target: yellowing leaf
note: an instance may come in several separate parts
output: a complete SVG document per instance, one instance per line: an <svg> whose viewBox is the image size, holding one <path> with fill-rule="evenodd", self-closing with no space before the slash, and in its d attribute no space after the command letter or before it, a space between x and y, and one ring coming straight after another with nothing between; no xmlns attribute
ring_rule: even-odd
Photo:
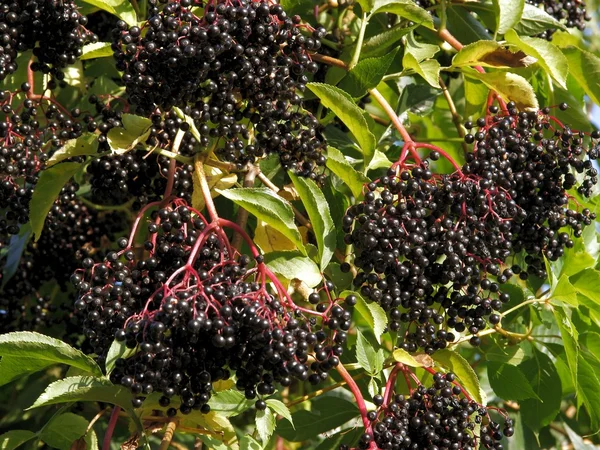
<svg viewBox="0 0 600 450"><path fill-rule="evenodd" d="M259 220L255 230L254 243L260 248L264 254L276 251L295 250L296 248L295 244L276 229L272 227L265 222ZM301 228L300 231L302 233Z"/></svg>

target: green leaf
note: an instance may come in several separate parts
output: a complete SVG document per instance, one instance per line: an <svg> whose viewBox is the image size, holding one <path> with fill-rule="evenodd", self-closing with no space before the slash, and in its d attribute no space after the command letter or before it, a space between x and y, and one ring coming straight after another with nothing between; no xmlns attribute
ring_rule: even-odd
<svg viewBox="0 0 600 450"><path fill-rule="evenodd" d="M381 13L385 12L394 14L407 19L427 28L434 29L433 19L430 13L415 4L414 0L374 0L372 8L372 13Z"/></svg>
<svg viewBox="0 0 600 450"><path fill-rule="evenodd" d="M577 398L578 404L584 404L589 416L591 420L592 428L597 429L600 422L600 379L598 378L597 371L592 367L583 354L578 354L578 361L577 386Z"/></svg>
<svg viewBox="0 0 600 450"><path fill-rule="evenodd" d="M574 286L570 283L569 277L563 274L558 281L558 282L551 295L553 300L554 299L558 300L577 308L578 302L577 295L577 291Z"/></svg>
<svg viewBox="0 0 600 450"><path fill-rule="evenodd" d="M88 44L82 48L83 53L79 60L85 60L97 58L112 57L113 53L110 42L98 42L94 43Z"/></svg>
<svg viewBox="0 0 600 450"><path fill-rule="evenodd" d="M257 441L253 438L250 435L246 434L240 440L239 446L240 450L262 450L263 446Z"/></svg>
<svg viewBox="0 0 600 450"><path fill-rule="evenodd" d="M107 141L109 145L114 152L119 154L127 152L133 149L136 145L145 141L150 134L152 123L150 119L136 115L124 113L121 120L123 127L114 128L110 129L107 135Z"/></svg>
<svg viewBox="0 0 600 450"><path fill-rule="evenodd" d="M86 371L96 375L102 375L101 369L91 358L80 351L59 340L38 333L30 332L14 332L9 334L0 335L0 355L3 359L0 363L0 368L4 362L4 358L8 358L8 361L21 361L22 365L23 373L29 372L32 367L36 370L56 364L66 364ZM0 370L0 385L6 382L2 377L2 370ZM42 368L42 361L46 364Z"/></svg>
<svg viewBox="0 0 600 450"><path fill-rule="evenodd" d="M48 161L47 166L50 167L66 159L77 156L97 155L98 149L98 136L91 133L86 133L76 139L72 139L65 142L64 145L53 154Z"/></svg>
<svg viewBox="0 0 600 450"><path fill-rule="evenodd" d="M573 445L573 450L598 450L598 446L587 442L573 430L568 426L566 422L562 422L562 425L567 433L569 439Z"/></svg>
<svg viewBox="0 0 600 450"><path fill-rule="evenodd" d="M331 110L349 129L359 145L364 155L364 168L368 166L375 152L376 145L376 141L375 137L369 128L368 122L362 109L358 107L349 94L334 86L318 83L308 83L307 86L321 101L323 105Z"/></svg>
<svg viewBox="0 0 600 450"><path fill-rule="evenodd" d="M497 21L496 33L502 35L517 24L520 20L524 10L525 4L525 0L493 0L493 4L496 12L496 23Z"/></svg>
<svg viewBox="0 0 600 450"><path fill-rule="evenodd" d="M2 356L0 360L0 386L4 385L21 378L28 374L34 373L43 370L49 366L48 362L44 360L40 360L34 357Z"/></svg>
<svg viewBox="0 0 600 450"><path fill-rule="evenodd" d="M369 325L369 327L373 332L378 342L381 343L382 336L387 327L388 323L387 315L381 306L376 303L367 303L359 293L351 291L343 291L340 296L341 298L345 298L350 295L355 295L357 299L357 303L355 306L355 310L366 320Z"/></svg>
<svg viewBox="0 0 600 450"><path fill-rule="evenodd" d="M577 387L578 370L579 342L579 334L571 320L569 312L563 308L559 307L554 307L553 312L555 318L561 335L567 361L573 382Z"/></svg>
<svg viewBox="0 0 600 450"><path fill-rule="evenodd" d="M322 190L318 187L314 181L306 178L298 177L291 173L288 173L303 203L310 220L317 243L321 270L325 269L333 257L336 246L336 242L335 227L330 212L330 208L324 195Z"/></svg>
<svg viewBox="0 0 600 450"><path fill-rule="evenodd" d="M359 98L365 95L369 89L375 88L386 74L389 68L397 55L397 48L380 57L376 57L361 59L356 66L351 69L337 86L355 98Z"/></svg>
<svg viewBox="0 0 600 450"><path fill-rule="evenodd" d="M516 366L509 364L494 361L490 361L487 368L488 376L490 384L496 395L501 398L507 400L513 400L518 401L532 398L539 399L538 395L534 391L530 383L521 370Z"/></svg>
<svg viewBox="0 0 600 450"><path fill-rule="evenodd" d="M47 215L58 196L61 190L68 180L72 178L82 165L79 163L70 162L57 165L41 171L38 183L36 184L30 204L30 219L34 240L37 241L41 235Z"/></svg>
<svg viewBox="0 0 600 450"><path fill-rule="evenodd" d="M600 272L592 269L586 269L575 276L572 279L573 286L577 292L587 297L597 304L600 304Z"/></svg>
<svg viewBox="0 0 600 450"><path fill-rule="evenodd" d="M571 46L562 50L568 61L569 72L577 81L594 103L600 104L600 58L590 52Z"/></svg>
<svg viewBox="0 0 600 450"><path fill-rule="evenodd" d="M99 448L97 435L93 429L90 429L85 435L84 439L86 444L86 450L98 450Z"/></svg>
<svg viewBox="0 0 600 450"><path fill-rule="evenodd" d="M254 403L246 399L243 393L232 389L217 392L213 394L209 402L212 411L214 411L225 417L230 417L238 415L252 407Z"/></svg>
<svg viewBox="0 0 600 450"><path fill-rule="evenodd" d="M447 25L449 30L461 43L465 45L481 40L491 40L492 38L481 23L466 9L461 6L456 6L451 4L446 8L447 16Z"/></svg>
<svg viewBox="0 0 600 450"><path fill-rule="evenodd" d="M307 254L299 231L294 221L294 214L290 204L268 188L235 188L226 190L216 190L220 194L229 199L255 216L270 225L297 245L298 249L305 255Z"/></svg>
<svg viewBox="0 0 600 450"><path fill-rule="evenodd" d="M475 372L469 363L459 354L451 350L443 349L433 354L432 357L435 362L447 370L454 373L458 378L458 380L464 389L469 393L472 398L482 405L486 405L487 401L486 396L480 385L479 380Z"/></svg>
<svg viewBox="0 0 600 450"><path fill-rule="evenodd" d="M402 23L395 25L395 26L365 40L361 52L361 58L371 58L384 56L390 53L397 42L401 40L406 35L412 31L416 26L407 27Z"/></svg>
<svg viewBox="0 0 600 450"><path fill-rule="evenodd" d="M25 443L35 437L35 433L27 430L12 430L0 435L0 450L12 450L17 448Z"/></svg>
<svg viewBox="0 0 600 450"><path fill-rule="evenodd" d="M514 45L527 54L537 59L538 64L562 87L566 89L566 84L569 66L567 59L563 54L560 49L545 39L530 37L520 37L512 28L506 32L505 37L506 41Z"/></svg>
<svg viewBox="0 0 600 450"><path fill-rule="evenodd" d="M257 433L264 446L268 442L274 431L276 422L274 413L269 409L265 409L267 410L257 411L255 420Z"/></svg>
<svg viewBox="0 0 600 450"><path fill-rule="evenodd" d="M320 284L324 280L318 266L313 260L297 251L276 251L265 254L265 262L270 269L276 274L290 281L295 279L302 280L308 287L313 288Z"/></svg>
<svg viewBox="0 0 600 450"><path fill-rule="evenodd" d="M342 425L352 419L358 417L359 413L355 403L339 397L322 396L311 402L311 409L295 411L292 415L294 427L288 422L280 423L277 428L277 434L289 441L294 442L299 442L315 438L318 434L327 432Z"/></svg>
<svg viewBox="0 0 600 450"><path fill-rule="evenodd" d="M73 413L67 412L54 417L43 430L40 435L40 439L52 448L63 450L70 450L72 444L86 433L88 422L84 417L77 415Z"/></svg>
<svg viewBox="0 0 600 450"><path fill-rule="evenodd" d="M394 360L408 366L413 367L430 367L433 361L429 355L425 355L423 354L415 356L411 355L406 351L400 348L393 350L393 356ZM418 356L419 360L416 359Z"/></svg>
<svg viewBox="0 0 600 450"><path fill-rule="evenodd" d="M523 58L523 53L513 51L509 46L502 45L495 41L482 40L465 46L453 57L452 66L455 67L476 66L496 68L510 68L527 66L534 58Z"/></svg>
<svg viewBox="0 0 600 450"><path fill-rule="evenodd" d="M276 413L280 415L291 423L292 427L294 426L293 421L291 413L289 409L285 404L280 401L276 399L267 399L266 402L269 408L276 412Z"/></svg>
<svg viewBox="0 0 600 450"><path fill-rule="evenodd" d="M543 427L551 423L559 412L562 396L562 390L560 378L552 361L546 354L534 349L533 354L533 358L525 361L518 366L529 381L534 391L537 395L539 399L526 399L521 402L521 414L524 422L534 431L538 431Z"/></svg>
<svg viewBox="0 0 600 450"><path fill-rule="evenodd" d="M418 41L415 37L414 33L410 33L407 37L406 41L405 50L405 56L407 52L410 54L419 62L432 58L440 51L440 47L437 45L429 44L425 42Z"/></svg>
<svg viewBox="0 0 600 450"><path fill-rule="evenodd" d="M378 357L377 354L378 353L360 331L357 332L356 352L357 360L360 366L368 373L372 376L376 376L383 368L383 359Z"/></svg>
<svg viewBox="0 0 600 450"><path fill-rule="evenodd" d="M582 340L583 344L589 351L592 354L600 361L600 334L595 332L588 332L582 335Z"/></svg>
<svg viewBox="0 0 600 450"><path fill-rule="evenodd" d="M2 270L2 287L4 287L17 271L20 263L23 252L27 246L31 238L32 233L31 224L27 223L28 224L22 225L17 235L12 235L8 245L6 248L6 261Z"/></svg>
<svg viewBox="0 0 600 450"><path fill-rule="evenodd" d="M279 3L290 17L296 14L301 15L299 16L304 17L311 13L314 13L314 9L315 5L313 0L281 0Z"/></svg>
<svg viewBox="0 0 600 450"><path fill-rule="evenodd" d="M137 25L137 16L129 0L81 0L85 3L95 6L116 16L125 21L128 25L133 26Z"/></svg>
<svg viewBox="0 0 600 450"><path fill-rule="evenodd" d="M365 175L355 170L340 151L332 147L328 146L327 155L327 168L331 170L336 175L350 188L354 197L359 199L362 195L362 190L364 185L370 181Z"/></svg>
<svg viewBox="0 0 600 450"><path fill-rule="evenodd" d="M138 352L138 346L132 349L127 347L125 341L118 341L115 339L111 345L108 351L105 363L105 369L107 374L109 374L113 371L116 361L121 358L126 359L132 356Z"/></svg>
<svg viewBox="0 0 600 450"><path fill-rule="evenodd" d="M514 29L521 35L530 36L536 35L549 29L559 29L566 30L565 26L547 13L543 9L528 3L525 3L522 15L519 22L514 25Z"/></svg>
<svg viewBox="0 0 600 450"><path fill-rule="evenodd" d="M131 403L132 395L129 390L121 386L114 385L106 378L87 376L75 376L61 379L50 384L29 409L32 409L49 405L82 401L91 401L108 403L120 406L125 410L131 410Z"/></svg>
<svg viewBox="0 0 600 450"><path fill-rule="evenodd" d="M534 91L532 87L526 79L513 73L507 72L501 72L481 73L473 71L463 71L464 75L481 81L487 86L498 93L505 101L514 101L519 109L524 110L536 110L540 108Z"/></svg>
<svg viewBox="0 0 600 450"><path fill-rule="evenodd" d="M419 75L432 86L436 88L441 88L439 81L439 77L441 66L437 60L433 59L421 62L418 62L416 58L410 53L405 53L403 60L403 68L412 70Z"/></svg>

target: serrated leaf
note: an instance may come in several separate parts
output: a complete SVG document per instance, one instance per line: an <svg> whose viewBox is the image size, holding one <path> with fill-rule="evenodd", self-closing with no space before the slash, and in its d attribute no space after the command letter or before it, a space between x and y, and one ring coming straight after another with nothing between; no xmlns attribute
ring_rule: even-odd
<svg viewBox="0 0 600 450"><path fill-rule="evenodd" d="M113 56L113 52L110 42L97 42L95 43L87 44L82 48L83 53L79 60L87 60L97 58L109 57Z"/></svg>
<svg viewBox="0 0 600 450"><path fill-rule="evenodd" d="M378 394L379 388L377 381L375 377L371 377L368 384L367 388L370 396L373 397Z"/></svg>
<svg viewBox="0 0 600 450"><path fill-rule="evenodd" d="M256 413L256 417L255 422L258 435L264 446L268 442L274 431L276 422L275 416L271 410L267 408L266 410L258 411Z"/></svg>
<svg viewBox="0 0 600 450"><path fill-rule="evenodd" d="M121 119L123 127L117 127L110 129L107 135L107 141L112 150L116 153L120 154L125 153L133 149L136 145L145 141L149 136L152 125L152 121L148 118L132 114L124 113Z"/></svg>
<svg viewBox="0 0 600 450"><path fill-rule="evenodd" d="M84 439L85 441L86 446L86 450L98 450L99 448L97 435L93 429L90 429L85 435Z"/></svg>
<svg viewBox="0 0 600 450"><path fill-rule="evenodd" d="M107 374L109 374L113 371L116 361L120 358L126 359L132 356L137 353L139 347L132 348L128 348L125 341L118 341L115 339L111 345L107 354L105 362L105 369Z"/></svg>
<svg viewBox="0 0 600 450"><path fill-rule="evenodd" d="M566 89L566 84L569 67L567 59L563 54L560 49L545 39L530 37L521 37L512 29L506 31L505 37L506 41L514 45L527 54L537 59L538 64L562 87Z"/></svg>
<svg viewBox="0 0 600 450"><path fill-rule="evenodd" d="M380 57L374 57L362 59L351 69L337 86L355 98L359 98L365 95L369 89L373 89L380 83L396 56L397 48Z"/></svg>
<svg viewBox="0 0 600 450"><path fill-rule="evenodd" d="M290 281L296 279L303 281L308 287L313 288L322 282L323 278L318 266L313 260L297 251L279 251L269 253L265 255L265 262L270 269L276 274L281 276Z"/></svg>
<svg viewBox="0 0 600 450"><path fill-rule="evenodd" d="M249 435L244 435L240 440L239 446L240 450L262 450L263 446L257 441Z"/></svg>
<svg viewBox="0 0 600 450"><path fill-rule="evenodd" d="M454 351L446 349L442 349L432 355L433 360L438 364L447 370L452 372L456 375L461 386L469 393L472 398L482 405L487 405L487 399L485 394L480 385L479 380L475 372L467 360Z"/></svg>
<svg viewBox="0 0 600 450"><path fill-rule="evenodd" d="M19 447L28 441L35 437L35 433L27 430L12 430L0 435L0 450L13 450Z"/></svg>
<svg viewBox="0 0 600 450"><path fill-rule="evenodd" d="M72 444L86 433L88 422L84 417L68 412L59 415L55 417L45 426L40 434L40 439L52 448L63 450L70 450Z"/></svg>
<svg viewBox="0 0 600 450"><path fill-rule="evenodd" d="M67 162L42 170L38 181L35 187L30 204L30 217L29 217L35 242L40 238L48 213L64 185L75 175L82 165L79 163Z"/></svg>
<svg viewBox="0 0 600 450"><path fill-rule="evenodd" d="M330 109L348 128L356 140L363 153L364 159L364 168L368 166L375 152L376 146L376 141L375 137L369 128L368 122L362 109L358 107L350 95L338 88L334 86L318 83L308 83L307 87L320 99L323 106Z"/></svg>
<svg viewBox="0 0 600 450"><path fill-rule="evenodd" d="M530 383L523 373L518 367L509 364L493 361L489 361L487 371L490 384L496 395L502 399L519 401L531 398L540 399L533 389Z"/></svg>
<svg viewBox="0 0 600 450"><path fill-rule="evenodd" d="M98 149L98 136L91 133L86 133L76 139L72 139L65 142L64 145L53 154L48 161L47 166L50 167L66 159L77 156L97 155Z"/></svg>
<svg viewBox="0 0 600 450"><path fill-rule="evenodd" d="M592 269L586 269L571 279L573 286L577 292L585 296L597 304L600 304L600 272Z"/></svg>
<svg viewBox="0 0 600 450"><path fill-rule="evenodd" d="M580 353L578 357L577 388L577 400L579 405L584 404L591 421L592 428L597 429L600 422L600 380L595 369L590 364L586 359L584 355Z"/></svg>
<svg viewBox="0 0 600 450"><path fill-rule="evenodd" d="M515 102L518 108L522 110L539 110L539 105L534 90L528 81L519 75L508 72L501 72L481 73L473 71L464 71L464 75L481 81L491 89L495 91L506 101L511 101Z"/></svg>
<svg viewBox="0 0 600 450"><path fill-rule="evenodd" d="M128 25L133 26L137 25L137 16L129 0L81 0L85 3L95 6L116 16L125 21Z"/></svg>
<svg viewBox="0 0 600 450"><path fill-rule="evenodd" d="M260 220L257 220L257 225L254 234L254 242L264 254L280 251L295 251L296 245L290 240L274 228Z"/></svg>
<svg viewBox="0 0 600 450"><path fill-rule="evenodd" d="M403 60L403 68L412 70L419 75L432 86L436 88L441 88L439 82L439 76L441 67L438 61L434 59L420 62L410 53L405 53Z"/></svg>
<svg viewBox="0 0 600 450"><path fill-rule="evenodd" d="M360 366L368 373L372 376L375 376L382 370L383 360L380 361L377 356L377 352L360 331L357 332L356 352L357 360Z"/></svg>
<svg viewBox="0 0 600 450"><path fill-rule="evenodd" d="M462 6L458 6L453 4L449 4L446 10L447 16L447 22L448 30L464 45L466 45L481 40L491 40L492 38L483 25L466 9Z"/></svg>
<svg viewBox="0 0 600 450"><path fill-rule="evenodd" d="M289 175L297 191L309 217L313 230L319 252L319 258L321 270L325 269L333 257L336 246L336 242L335 227L330 212L330 208L322 191L312 180L295 176L291 172Z"/></svg>
<svg viewBox="0 0 600 450"><path fill-rule="evenodd" d="M336 175L350 188L354 197L359 199L362 195L362 191L364 184L369 182L370 180L361 173L355 170L345 158L342 152L328 145L327 156L327 168L331 170Z"/></svg>
<svg viewBox="0 0 600 450"><path fill-rule="evenodd" d="M559 29L566 30L565 26L547 13L543 9L526 2L519 22L514 25L514 29L521 35L529 36L533 36L549 29Z"/></svg>
<svg viewBox="0 0 600 450"><path fill-rule="evenodd" d="M29 409L50 405L81 401L92 401L109 403L120 406L125 410L130 410L132 395L129 390L121 386L114 385L106 378L86 376L75 376L61 379L50 384Z"/></svg>
<svg viewBox="0 0 600 450"><path fill-rule="evenodd" d="M493 0L493 4L496 12L496 33L501 35L506 33L510 29L514 27L520 20L525 6L525 0Z"/></svg>
<svg viewBox="0 0 600 450"><path fill-rule="evenodd" d="M299 442L315 438L319 434L327 432L340 426L352 419L357 418L359 413L355 403L342 398L329 396L322 396L311 402L311 410L300 410L293 413L292 416L295 428L288 422L280 423L277 428L277 434L289 441L294 442Z"/></svg>
<svg viewBox="0 0 600 450"><path fill-rule="evenodd" d="M8 246L6 248L6 260L2 272L2 288L6 285L18 270L22 255L28 244L31 238L32 233L31 224L29 223L21 226L18 234L11 236Z"/></svg>
<svg viewBox="0 0 600 450"><path fill-rule="evenodd" d="M235 188L226 190L218 190L219 193L245 209L256 217L272 226L297 245L298 249L306 256L306 251L299 231L294 221L294 214L291 205L268 188Z"/></svg>
<svg viewBox="0 0 600 450"><path fill-rule="evenodd" d="M536 399L526 399L521 402L521 414L524 421L532 430L536 431L552 422L560 410L560 406L562 395L561 380L552 361L546 354L534 349L533 354L533 358L525 361L518 366L529 381L534 391L540 400Z"/></svg>
<svg viewBox="0 0 600 450"><path fill-rule="evenodd" d="M454 67L476 66L498 68L506 68L525 67L536 61L532 58L528 57L522 52L500 44L496 41L483 40L464 46L453 58L452 65Z"/></svg>
<svg viewBox="0 0 600 450"><path fill-rule="evenodd" d="M579 342L579 334L571 320L569 312L563 308L559 307L553 307L553 313L555 318L561 335L567 361L570 371L573 383L576 385L578 376L578 370Z"/></svg>
<svg viewBox="0 0 600 450"><path fill-rule="evenodd" d="M221 391L213 394L209 402L212 411L214 411L225 417L231 417L240 414L253 406L253 403L245 398L244 394L236 390L231 389L229 390Z"/></svg>
<svg viewBox="0 0 600 450"><path fill-rule="evenodd" d="M0 335L0 355L3 359L6 357L13 361L22 361L23 374L29 372L28 366L28 362L36 361L35 370L41 370L42 361L46 363L44 367L56 364L65 364L76 367L96 375L102 375L101 369L91 358L80 351L59 340L38 333L30 332L15 332ZM0 367L2 367L2 361L0 361Z"/></svg>
<svg viewBox="0 0 600 450"><path fill-rule="evenodd" d="M440 46L423 42L417 40L414 33L409 33L406 39L405 48L405 56L407 52L410 54L419 62L432 58L440 51Z"/></svg>
<svg viewBox="0 0 600 450"><path fill-rule="evenodd" d="M564 54L568 60L569 72L585 91L587 95L591 98L594 103L600 104L600 58L590 52L571 46L562 49Z"/></svg>
<svg viewBox="0 0 600 450"><path fill-rule="evenodd" d="M380 33L365 40L361 52L361 58L371 58L384 56L390 52L392 47L406 35L412 31L417 26L406 27L404 23L400 23L391 28Z"/></svg>
<svg viewBox="0 0 600 450"><path fill-rule="evenodd" d="M381 343L381 339L385 329L387 328L388 320L386 313L381 306L376 303L367 303L359 293L351 291L343 291L340 296L345 299L349 295L355 295L357 299L357 303L355 306L355 310L366 320L369 325L369 327L373 332L378 342Z"/></svg>
<svg viewBox="0 0 600 450"><path fill-rule="evenodd" d="M267 399L266 402L269 408L275 412L280 415L291 423L292 427L294 426L292 417L291 413L289 409L285 404L280 401L276 399Z"/></svg>
<svg viewBox="0 0 600 450"><path fill-rule="evenodd" d="M0 364L0 386L4 385L21 378L28 374L34 373L42 370L46 368L50 365L47 361L38 359L35 357L31 357L5 356L1 355Z"/></svg>
<svg viewBox="0 0 600 450"><path fill-rule="evenodd" d="M554 289L551 294L552 299L558 300L568 304L574 307L578 307L577 291L574 286L570 283L569 277L563 274L559 279Z"/></svg>
<svg viewBox="0 0 600 450"><path fill-rule="evenodd" d="M414 368L419 367L432 367L434 362L431 356L424 354L415 356L411 355L406 351L402 349L398 348L393 351L393 357L395 361Z"/></svg>
<svg viewBox="0 0 600 450"><path fill-rule="evenodd" d="M407 19L427 28L432 29L434 28L433 19L430 13L415 4L414 0L373 0L372 13L381 13L385 12L394 14Z"/></svg>

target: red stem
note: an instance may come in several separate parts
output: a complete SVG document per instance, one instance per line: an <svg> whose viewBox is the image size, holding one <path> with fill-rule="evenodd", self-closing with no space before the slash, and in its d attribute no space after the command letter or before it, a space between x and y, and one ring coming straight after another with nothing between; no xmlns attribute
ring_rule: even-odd
<svg viewBox="0 0 600 450"><path fill-rule="evenodd" d="M444 150L434 145L426 143L416 143L414 148L426 148L431 150L436 151L446 158L452 165L456 170L459 175L463 176L460 165Z"/></svg>
<svg viewBox="0 0 600 450"><path fill-rule="evenodd" d="M106 432L104 438L103 443L102 450L110 450L110 446L114 430L119 417L119 415L121 408L118 406L114 406L111 414Z"/></svg>
<svg viewBox="0 0 600 450"><path fill-rule="evenodd" d="M404 369L402 363L397 363L393 368L390 374L386 383L384 394L384 400L383 405L387 406L389 403L394 390L398 373Z"/></svg>

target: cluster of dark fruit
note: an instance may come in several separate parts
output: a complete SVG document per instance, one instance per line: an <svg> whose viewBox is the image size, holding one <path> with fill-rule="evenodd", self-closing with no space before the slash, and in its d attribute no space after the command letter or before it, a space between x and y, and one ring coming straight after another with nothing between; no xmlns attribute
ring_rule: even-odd
<svg viewBox="0 0 600 450"><path fill-rule="evenodd" d="M350 324L350 314L337 305L331 306L329 319L307 318L278 296L270 293L261 276L267 269L259 255L251 269L252 259L246 256L236 256L223 235L205 222L202 217L179 200L152 213L148 239L143 243L144 257L124 237L117 242L121 251L108 253L102 264L87 258L72 279L79 294L75 306L92 351L103 361L114 339L137 351L130 358L117 360L110 379L132 390L135 396L134 407L141 406L145 397L153 392L161 392L160 405L167 408L167 415L176 414L177 408L184 414L196 409L207 413L213 383L236 374L237 386L250 399L274 393L276 383L287 386L295 379L308 380L315 384L327 377L327 372L337 366ZM266 408L264 401L257 400L257 409ZM172 396L178 396L178 402L171 402ZM315 362L310 363L309 355L314 355Z"/></svg>
<svg viewBox="0 0 600 450"><path fill-rule="evenodd" d="M546 278L542 256L555 260L564 254L564 248L573 246L571 235L565 230L570 228L574 237L580 237L584 226L591 224L596 216L586 209L579 212L569 209L566 190L575 187L576 181L571 169L585 176L578 189L585 196L597 182L597 174L591 162L599 156L595 141L599 136L594 132L591 151L584 151L583 135L564 128L552 130L548 110L532 113L520 113L509 103L507 112L498 114L497 107L491 107L491 115L478 121L479 132L465 136L466 143L477 143L462 169L450 175L433 175L426 163L413 167L393 166L384 177L368 185L363 201L349 208L343 221L346 243L353 245L356 251L355 264L359 270L354 282L364 297L380 304L390 315L390 329L396 331L405 323L406 332L401 346L412 353L420 348L431 354L456 338L454 332L476 334L488 325L499 323L500 317L497 313L509 298L499 287L517 272L524 279L531 275ZM506 264L508 259L524 251L526 270L516 263L510 269ZM478 345L481 338L473 336L470 343ZM432 159L438 159L438 152L432 152Z"/></svg>
<svg viewBox="0 0 600 450"><path fill-rule="evenodd" d="M552 16L558 21L562 23L569 28L576 28L582 31L586 28L586 22L590 21L591 17L586 10L586 3L582 0L527 0L527 3L543 8L545 12ZM540 37L551 40L556 30L550 29L540 34Z"/></svg>
<svg viewBox="0 0 600 450"><path fill-rule="evenodd" d="M322 154L325 147L318 122L301 108L300 92L304 91L308 78L307 73L316 73L318 66L306 52L319 49L324 30L318 29L309 36L302 35L299 16L289 18L281 6L264 1L241 1L233 5L225 0L206 5L202 18L191 12L192 0L182 0L154 8L145 33L138 27L129 27L121 21L115 31L113 48L118 68L124 71L123 79L130 104L136 105L138 114L149 115L158 107L167 111L176 105L193 118L203 141L201 147L207 148L210 140L216 142L215 153L223 160L243 165L270 153L278 153L283 166L308 176L313 174L316 167L326 164Z"/></svg>
<svg viewBox="0 0 600 450"><path fill-rule="evenodd" d="M98 249L117 232L121 232L125 224L121 217L115 213L105 213L99 214L87 208L76 195L78 185L71 182L65 186L49 211L42 234L36 242L32 240L26 244L15 272L6 282L0 290L0 333L17 330L32 330L45 328L55 323L65 322L65 313L58 315L52 296L42 295L42 290L47 289L49 281L64 291L73 272L82 258L99 258L101 254ZM70 315L72 309L68 309L66 314Z"/></svg>
<svg viewBox="0 0 600 450"><path fill-rule="evenodd" d="M477 124L467 123L467 128L478 126L478 131L465 137L466 142L473 143L474 149L463 168L464 173L483 180L506 194L519 209L517 219L505 225L510 228L513 254L525 251L527 268L523 271L515 267L523 279L532 274L544 279L547 275L544 268L543 255L553 262L564 254L564 249L574 246L572 237L580 237L584 227L590 225L596 216L587 209L575 210L569 207L570 196L567 191L576 188L580 196L589 197L598 181L598 173L594 165L600 154L600 134L597 130L589 136L573 130L550 117L550 107L537 112L520 112L510 102L507 111L498 111L496 107L491 107L491 115L486 119L480 119ZM561 104L560 109L567 110L567 104Z"/></svg>
<svg viewBox="0 0 600 450"><path fill-rule="evenodd" d="M460 386L453 384L456 378L452 373L442 374L437 372L433 378L433 385L428 388L421 385L408 396L397 394L388 405L383 405L383 398L378 395L373 399L375 404L380 407L378 411L373 411L368 414L373 423L373 435L366 433L361 436L358 448L366 449L373 440L379 449L452 449L475 450L481 448L492 450L503 450L503 445L499 442L504 436L509 437L514 434L513 421L509 418L505 418L502 430L500 424L491 420L487 409L476 402L465 397Z"/></svg>
<svg viewBox="0 0 600 450"><path fill-rule="evenodd" d="M87 24L87 18L79 13L75 1L43 0L8 0L0 3L0 81L16 71L17 67L16 59L19 54L32 49L36 60L31 66L32 70L47 73L51 73L59 80L65 77L60 70L75 62L82 54L82 47L87 43L96 42L98 38L83 27Z"/></svg>
<svg viewBox="0 0 600 450"><path fill-rule="evenodd" d="M36 101L27 98L21 99L21 92L13 93L3 90L0 94L0 209L2 216L0 220L0 236L18 234L20 226L28 221L29 203L40 172L48 159L49 153L60 147L66 140L80 137L83 128L72 115L78 112L66 113L55 104L43 105ZM25 82L21 91L29 91L30 86ZM15 94L19 99L14 98Z"/></svg>

